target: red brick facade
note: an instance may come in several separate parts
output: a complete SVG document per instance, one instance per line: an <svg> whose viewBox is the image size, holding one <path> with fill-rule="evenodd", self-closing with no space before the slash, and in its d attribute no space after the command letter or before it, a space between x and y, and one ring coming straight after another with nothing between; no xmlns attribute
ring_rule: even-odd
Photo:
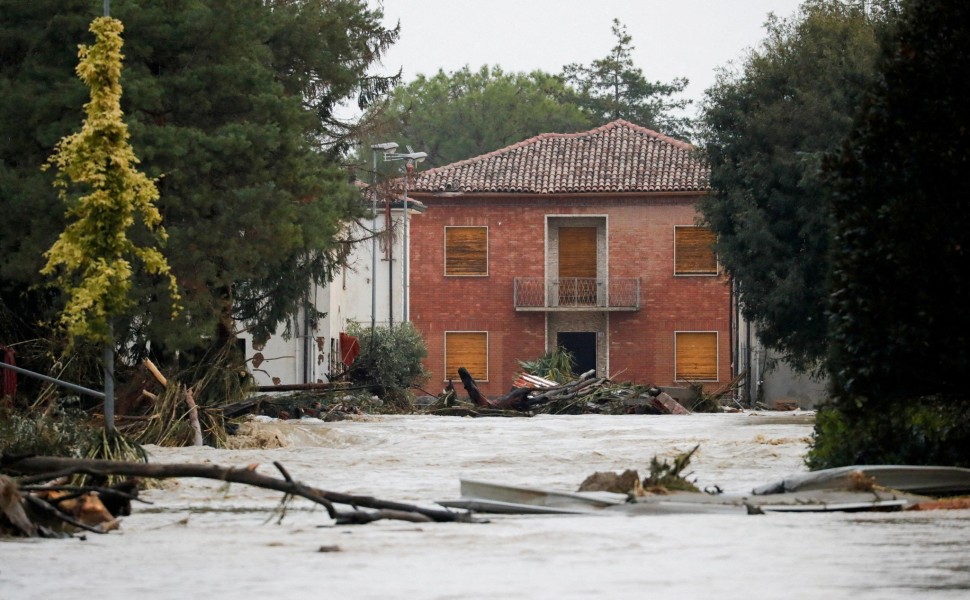
<svg viewBox="0 0 970 600"><path fill-rule="evenodd" d="M411 196L427 205L426 213L411 219L409 317L424 337L429 353L425 366L430 373L432 390L445 382L446 351L453 360L484 370L481 335L451 335L456 350L446 349L446 332L487 332L487 377L478 377L482 392L493 397L507 393L520 369L519 361L533 360L560 345L569 346L583 365L579 370L595 367L598 376L658 386L685 385L691 376L711 388L731 381L731 294L727 277L715 272L707 235L696 230L680 230L681 270L705 275L675 275L675 228L695 226L697 199L709 191L709 170L690 145L620 119L585 133L543 134L497 151L416 174L411 184ZM487 227L487 275L481 231L450 231L449 272L446 276L445 227Z"/></svg>
<svg viewBox="0 0 970 600"><path fill-rule="evenodd" d="M423 335L429 351L425 366L431 374L428 390L435 391L444 383L444 338L447 331L488 331L488 381L479 382L483 392L490 397L506 393L520 368L519 361L535 359L557 344L549 332L550 320L591 320L604 324L599 347L605 350L605 356L598 356L599 374L616 380L664 386L686 384L675 380L675 331L718 332L717 380L705 384L714 388L731 380L730 287L725 275L678 276L674 274L674 228L695 224L697 193L674 192L541 195L527 194L439 194L418 192L411 195L428 206L425 214L411 218L410 319ZM553 311L517 311L514 300L515 277L548 277L550 245L556 227L582 215L601 225L606 237L599 277L639 279L639 311L566 313ZM444 232L446 226L488 226L488 276L452 277L444 276Z"/></svg>

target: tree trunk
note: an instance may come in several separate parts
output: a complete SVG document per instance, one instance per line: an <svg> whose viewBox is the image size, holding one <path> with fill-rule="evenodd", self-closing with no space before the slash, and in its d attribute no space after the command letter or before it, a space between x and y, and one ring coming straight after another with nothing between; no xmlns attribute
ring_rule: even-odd
<svg viewBox="0 0 970 600"><path fill-rule="evenodd" d="M486 398L479 390L473 378L467 370L463 367L459 367L458 373L467 392L474 405L478 407L502 410L514 410L523 411L528 410L528 394L534 390L530 388L518 388L514 389L508 394L493 400Z"/></svg>
<svg viewBox="0 0 970 600"><path fill-rule="evenodd" d="M79 473L104 477L115 475L161 479L185 477L204 478L259 487L302 497L324 506L331 517L341 522L355 522L354 515L336 511L332 505L334 503L385 511L383 518L391 518L395 511L422 515L436 522L471 522L470 514L422 507L391 501L386 501L366 496L357 496L324 490L304 485L291 479L280 463L273 463L286 479L279 479L255 473L256 466L237 468L206 464L166 464L53 457L46 456L28 457L0 456L0 466L4 471L43 476L43 480Z"/></svg>

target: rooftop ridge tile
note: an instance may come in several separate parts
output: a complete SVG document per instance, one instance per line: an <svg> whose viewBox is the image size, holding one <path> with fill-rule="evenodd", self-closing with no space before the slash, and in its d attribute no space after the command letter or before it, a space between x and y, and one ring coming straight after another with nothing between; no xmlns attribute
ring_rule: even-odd
<svg viewBox="0 0 970 600"><path fill-rule="evenodd" d="M419 173L415 179L413 191L436 192L440 191L533 193L540 194L588 192L689 191L703 191L708 189L709 168L695 153L692 145L625 120L616 120L588 131L572 133L544 133L491 152Z"/></svg>

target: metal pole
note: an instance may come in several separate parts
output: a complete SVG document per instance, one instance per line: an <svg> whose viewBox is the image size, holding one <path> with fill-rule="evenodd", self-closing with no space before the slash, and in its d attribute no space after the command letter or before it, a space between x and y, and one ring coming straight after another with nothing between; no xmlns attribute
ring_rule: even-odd
<svg viewBox="0 0 970 600"><path fill-rule="evenodd" d="M416 160L418 163L428 155L423 152L414 152L412 148L408 146L409 153L405 154L399 153L385 153L384 160L406 160L406 169L404 181L403 213L402 258L402 322L407 322L409 318L408 303L408 281L409 275L408 271L409 221L409 207L408 190L409 184L408 180ZM389 291L391 315L389 327L393 327L393 276L390 263L389 266ZM394 244L388 244L392 248Z"/></svg>
<svg viewBox="0 0 970 600"><path fill-rule="evenodd" d="M371 297L371 335L372 347L376 323L376 268L377 264L376 253L377 217L376 209L377 203L377 152L373 150L373 163L372 182L371 186L372 192L372 260L371 283L372 290Z"/></svg>
<svg viewBox="0 0 970 600"><path fill-rule="evenodd" d="M312 311L311 307L316 305L316 295L315 288L311 282L307 293L303 308L304 312L303 327L303 375L304 383L311 383L313 380L313 361L311 360L313 343L311 332L313 325Z"/></svg>
<svg viewBox="0 0 970 600"><path fill-rule="evenodd" d="M409 243L408 237L409 233L408 187L408 180L410 173L411 161L408 161L405 171L404 194L404 214L403 237L402 262L402 323L409 321L408 297L409 257L408 249Z"/></svg>
<svg viewBox="0 0 970 600"><path fill-rule="evenodd" d="M394 231L391 209L390 199L386 199L386 228L390 233L387 243L388 251L388 288L389 311L388 330L393 329L393 255Z"/></svg>
<svg viewBox="0 0 970 600"><path fill-rule="evenodd" d="M392 142L374 144L370 146L373 153L373 166L371 187L372 191L372 217L373 221L372 238L372 263L371 284L372 288L371 299L371 314L372 346L376 327L376 306L377 248L376 239L378 227L377 212L377 196L378 192L377 185L378 180L377 161L377 150L382 151L386 160L387 155L398 147L398 143ZM390 205L387 204L384 230L387 237L388 251L387 255L389 278L389 298L391 305L393 299L392 258L393 237L390 224ZM389 316L389 327L393 322L393 307Z"/></svg>
<svg viewBox="0 0 970 600"><path fill-rule="evenodd" d="M107 432L111 433L115 432L114 415L114 370L113 327L109 322L108 327L108 339L103 348L104 392L104 416L105 428ZM104 0L103 5L103 17L110 17L110 0Z"/></svg>
<svg viewBox="0 0 970 600"><path fill-rule="evenodd" d="M65 388L76 392L100 399L104 399L104 393L80 386L38 373L0 361L0 369L8 369L18 373L39 379Z"/></svg>
<svg viewBox="0 0 970 600"><path fill-rule="evenodd" d="M103 349L104 373L104 414L105 428L107 432L111 433L115 431L114 416L114 360L113 337L113 327L109 322L108 329L108 340L104 345Z"/></svg>

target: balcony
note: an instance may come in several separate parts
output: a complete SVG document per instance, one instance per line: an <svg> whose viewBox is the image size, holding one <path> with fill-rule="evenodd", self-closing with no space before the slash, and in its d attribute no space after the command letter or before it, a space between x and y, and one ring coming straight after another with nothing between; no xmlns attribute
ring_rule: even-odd
<svg viewBox="0 0 970 600"><path fill-rule="evenodd" d="M548 279L541 277L517 277L514 281L514 302L516 311L636 311L640 309L640 280L636 278L611 278L607 279L587 278L564 278Z"/></svg>

